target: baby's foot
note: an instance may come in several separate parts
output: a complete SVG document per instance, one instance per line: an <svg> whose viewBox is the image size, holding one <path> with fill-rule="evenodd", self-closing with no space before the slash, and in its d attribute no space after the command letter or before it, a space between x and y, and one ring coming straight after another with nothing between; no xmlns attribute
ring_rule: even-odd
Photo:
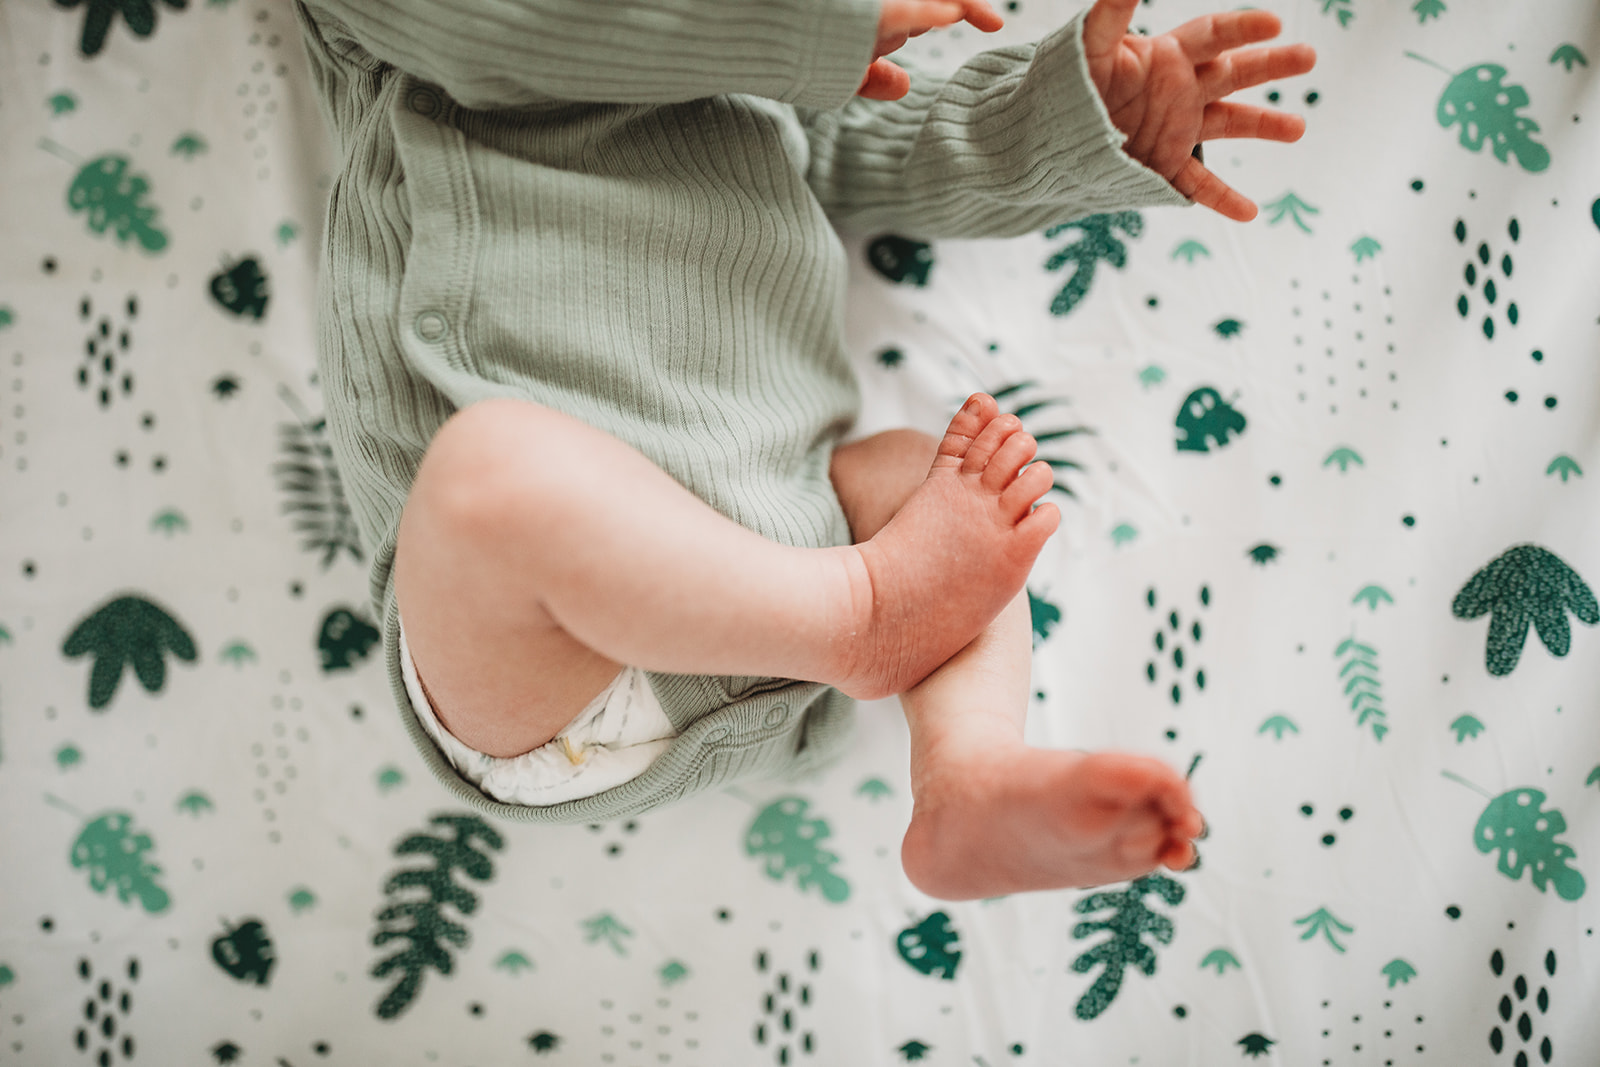
<svg viewBox="0 0 1600 1067"><path fill-rule="evenodd" d="M1032 565L1060 518L1053 503L1033 507L1054 481L1048 464L1031 462L1038 446L1014 415L1001 415L993 397L976 393L952 419L927 477L888 524L867 542L854 546L864 567L855 588L857 623L833 685L850 695L867 700L897 694L914 685L973 639L1022 588Z"/></svg>
<svg viewBox="0 0 1600 1067"><path fill-rule="evenodd" d="M902 845L902 863L913 884L934 897L956 900L984 898L1024 891L1082 887L1118 882L1144 875L1161 864L1178 871L1193 865L1193 840L1203 829L1203 820L1191 802L1187 783L1169 766L1153 758L1111 753L1088 753L1030 748L1013 742L1003 746L967 745L965 750L931 754L922 766L912 821Z"/></svg>

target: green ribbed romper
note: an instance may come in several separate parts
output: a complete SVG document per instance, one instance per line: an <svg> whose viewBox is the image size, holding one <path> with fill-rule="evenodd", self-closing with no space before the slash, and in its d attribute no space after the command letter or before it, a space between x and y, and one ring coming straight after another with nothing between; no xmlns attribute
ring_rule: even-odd
<svg viewBox="0 0 1600 1067"><path fill-rule="evenodd" d="M449 792L506 819L591 822L617 818L750 775L793 776L821 767L840 750L852 719L850 700L815 682L652 674L649 679L680 737L640 777L589 798L540 808L494 802L457 775L415 720L402 680L391 569L401 509L430 438L454 411L491 396L528 399L564 412L631 444L724 515L777 542L810 548L848 543L848 528L827 476L832 449L853 423L859 399L841 342L847 263L833 224L926 238L1012 236L1109 209L1187 203L1163 178L1130 159L1089 80L1081 51L1081 16L1039 43L980 53L945 82L913 74L912 93L892 104L853 97L873 53L878 0L308 0L297 8L321 106L335 138L338 167L330 194L319 297L319 373L335 457L371 559L370 586L392 687L410 735Z"/></svg>

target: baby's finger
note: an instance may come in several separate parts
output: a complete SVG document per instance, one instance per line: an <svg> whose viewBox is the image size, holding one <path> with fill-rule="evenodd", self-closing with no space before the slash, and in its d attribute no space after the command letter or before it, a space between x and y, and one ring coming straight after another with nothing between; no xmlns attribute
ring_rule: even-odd
<svg viewBox="0 0 1600 1067"><path fill-rule="evenodd" d="M1176 39L1189 59L1197 64L1211 60L1231 49L1273 38L1281 31L1281 22L1276 15L1259 9L1202 16L1185 23L1171 31L1171 36Z"/></svg>
<svg viewBox="0 0 1600 1067"><path fill-rule="evenodd" d="M1196 203L1216 211L1225 217L1241 222L1251 221L1257 214L1256 205L1225 183L1196 159L1190 157L1171 182L1177 191Z"/></svg>
<svg viewBox="0 0 1600 1067"><path fill-rule="evenodd" d="M911 35L958 22L965 16L964 4L955 0L883 0L878 30L879 38L901 34Z"/></svg>
<svg viewBox="0 0 1600 1067"><path fill-rule="evenodd" d="M1235 138L1251 138L1282 142L1295 142L1305 133L1306 123L1302 117L1263 107L1226 102L1208 104L1204 110L1200 137L1201 141Z"/></svg>
<svg viewBox="0 0 1600 1067"><path fill-rule="evenodd" d="M1086 16L1083 29L1083 44L1085 55L1092 57L1108 52L1119 44L1128 31L1133 13L1140 0L1097 0Z"/></svg>
<svg viewBox="0 0 1600 1067"><path fill-rule="evenodd" d="M986 33L994 32L1002 28L1004 24L1003 17L985 0L961 0L965 9L964 20L975 28Z"/></svg>
<svg viewBox="0 0 1600 1067"><path fill-rule="evenodd" d="M1208 102L1218 100L1236 91L1274 80L1303 74L1311 70L1315 63L1315 51L1310 45L1297 44L1288 46L1252 49L1225 55L1213 61L1197 66L1196 75Z"/></svg>
<svg viewBox="0 0 1600 1067"><path fill-rule="evenodd" d="M910 91L910 75L902 68L887 59L879 58L872 63L858 90L856 95L869 99L889 101L901 99Z"/></svg>

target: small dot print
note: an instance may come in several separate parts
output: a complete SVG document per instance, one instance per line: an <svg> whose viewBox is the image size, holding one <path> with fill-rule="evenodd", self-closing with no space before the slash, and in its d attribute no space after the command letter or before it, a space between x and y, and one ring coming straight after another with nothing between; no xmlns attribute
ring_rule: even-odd
<svg viewBox="0 0 1600 1067"><path fill-rule="evenodd" d="M1456 905L1450 905L1445 909L1445 913L1452 921L1457 920L1461 917L1462 911L1460 907Z"/></svg>
<svg viewBox="0 0 1600 1067"><path fill-rule="evenodd" d="M1278 474L1275 473L1270 475L1268 481L1274 487L1279 487L1282 483L1282 477Z"/></svg>
<svg viewBox="0 0 1600 1067"><path fill-rule="evenodd" d="M1421 193L1425 187L1425 182L1419 178L1411 181L1410 184L1410 188L1415 192Z"/></svg>
<svg viewBox="0 0 1600 1067"><path fill-rule="evenodd" d="M1416 520L1414 516L1408 514L1403 516L1401 521L1406 527L1410 528L1415 526Z"/></svg>
<svg viewBox="0 0 1600 1067"><path fill-rule="evenodd" d="M1552 395L1545 398L1543 402L1546 409L1555 409L1558 402L1556 397Z"/></svg>

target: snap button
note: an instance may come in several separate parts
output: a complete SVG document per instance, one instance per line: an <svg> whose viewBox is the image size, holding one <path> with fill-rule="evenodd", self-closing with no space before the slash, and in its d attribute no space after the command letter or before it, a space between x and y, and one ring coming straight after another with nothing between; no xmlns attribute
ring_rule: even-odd
<svg viewBox="0 0 1600 1067"><path fill-rule="evenodd" d="M708 743L716 743L725 740L732 732L730 727L723 725L719 725L706 732L702 740Z"/></svg>
<svg viewBox="0 0 1600 1067"><path fill-rule="evenodd" d="M785 705L777 705L768 710L765 716L765 726L770 727L779 726L789 718L789 708Z"/></svg>
<svg viewBox="0 0 1600 1067"><path fill-rule="evenodd" d="M441 109L441 102L437 93L427 88L417 88L409 95L407 103L411 110L425 117L436 117Z"/></svg>
<svg viewBox="0 0 1600 1067"><path fill-rule="evenodd" d="M441 340L447 335L449 327L446 318L440 313L433 311L428 311L419 315L415 322L415 330L422 339L429 342L437 342Z"/></svg>

